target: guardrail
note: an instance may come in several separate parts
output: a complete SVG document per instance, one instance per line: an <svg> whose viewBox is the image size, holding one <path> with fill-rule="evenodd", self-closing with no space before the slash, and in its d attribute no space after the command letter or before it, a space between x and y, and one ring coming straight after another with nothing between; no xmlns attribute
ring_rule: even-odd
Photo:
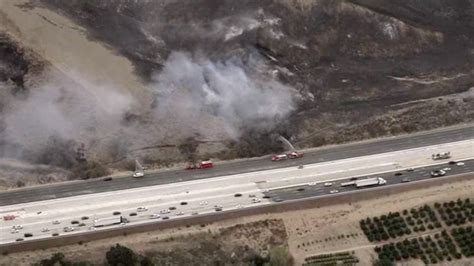
<svg viewBox="0 0 474 266"><path fill-rule="evenodd" d="M423 180L409 183L404 183L378 187L368 188L346 192L341 194L327 195L313 197L269 204L264 206L259 206L200 215L162 221L158 221L136 225L130 224L123 227L103 229L96 231L88 231L80 234L62 235L45 239L34 239L0 245L0 253L10 253L40 249L44 249L93 241L118 236L163 229L201 224L208 224L213 222L238 218L245 216L255 215L269 213L276 213L320 207L372 199L408 191L436 186L447 183L469 180L474 178L474 172Z"/></svg>

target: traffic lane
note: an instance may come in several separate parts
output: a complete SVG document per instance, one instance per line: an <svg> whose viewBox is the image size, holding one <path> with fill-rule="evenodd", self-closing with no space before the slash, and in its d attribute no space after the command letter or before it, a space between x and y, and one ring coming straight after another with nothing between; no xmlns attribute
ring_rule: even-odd
<svg viewBox="0 0 474 266"><path fill-rule="evenodd" d="M333 147L321 150L309 152L302 158L295 160L289 160L277 162L271 162L270 158L266 158L240 161L222 164L210 169L166 171L147 175L145 177L137 179L129 178L116 178L110 181L94 180L89 180L81 182L58 184L50 186L43 186L4 192L0 193L0 206L50 199L110 191L180 182L233 174L295 166L305 164L335 160L374 154L409 148L415 148L425 146L474 138L474 126L465 128L455 129L438 132L429 132L411 136L409 135L379 140L366 143L359 143Z"/></svg>
<svg viewBox="0 0 474 266"><path fill-rule="evenodd" d="M341 183L352 181L348 178L334 181L329 181L313 185L308 184L278 189L271 189L264 193L266 198L270 198L274 202L298 199L331 194L329 191L336 190L340 193L356 190L361 190L351 186L341 187ZM431 178L431 171L446 168L450 168L452 169L447 171L446 176L459 174L463 173L474 172L474 160L466 160L464 166L451 165L446 162L431 166L416 168L412 172L404 171L395 171L381 174L369 175L357 178L362 179L381 176L387 181L387 185L400 184L404 178L410 178L410 182L414 182ZM329 182L333 185L325 187L324 184ZM395 175L395 173L402 173L402 175Z"/></svg>
<svg viewBox="0 0 474 266"><path fill-rule="evenodd" d="M129 220L125 227L129 224L137 224L163 221L165 216L167 220L171 220L189 216L198 215L217 212L216 207L220 207L222 211L260 205L269 204L269 200L259 199L257 203L251 201L258 198L245 195L237 197L233 194L221 195L211 199L207 199L203 205L201 200L190 201L183 205L176 202L169 202L152 205L148 205L146 210L140 211L136 208L132 208L120 209L120 213L115 216L121 216ZM108 218L114 216L111 210L107 212L98 213L90 216L80 215L69 217L63 217L56 219L51 219L33 223L22 223L16 222L15 225L22 225L23 228L17 233L10 233L11 226L5 226L0 229L0 242L3 243L15 242L19 237L25 240L49 237L53 237L53 234L75 234L93 230L100 230L122 225L107 226L98 228L94 228L94 219ZM75 230L71 232L64 232L64 227L71 227ZM154 219L150 216L154 214L160 214L160 218ZM161 213L162 210L169 210L169 213ZM31 234L31 237L25 237L25 234ZM87 217L87 219L82 219L82 217ZM52 222L57 220L57 224Z"/></svg>

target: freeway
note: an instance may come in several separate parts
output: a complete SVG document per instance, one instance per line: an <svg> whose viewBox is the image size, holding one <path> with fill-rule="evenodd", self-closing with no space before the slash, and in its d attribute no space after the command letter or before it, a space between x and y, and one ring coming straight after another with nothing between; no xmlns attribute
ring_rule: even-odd
<svg viewBox="0 0 474 266"><path fill-rule="evenodd" d="M336 189L341 193L357 190L353 187L340 187L340 183L352 177L363 178L376 175L385 177L389 185L401 183L401 177L409 177L412 182L429 178L431 170L449 167L447 176L474 171L473 153L474 139L385 153L304 165L303 169L295 166L223 176L114 191L86 194L77 196L17 204L0 207L0 215L5 216L15 216L13 220L0 221L0 244L5 244L33 239L45 239L61 235L71 235L98 230L127 227L128 223L95 228L93 220L123 215L132 225L138 225L177 219L187 217L237 209L267 206L276 202L316 196L326 196ZM432 160L431 154L440 152L450 150L453 157L449 160L463 161L464 164L448 164L448 160ZM73 232L65 232L63 228L73 227ZM11 227L20 225L21 229L16 230ZM329 182L333 184L327 187L323 184ZM414 167L414 171L407 170Z"/></svg>
<svg viewBox="0 0 474 266"><path fill-rule="evenodd" d="M474 139L474 125L469 125L464 127L418 133L411 135L406 135L364 142L342 145L314 150L306 153L302 159L276 162L271 162L268 157L217 164L213 169L197 170L176 170L151 173L140 179L124 178L115 178L111 181L92 180L72 182L18 189L0 193L0 206L66 197L133 188L143 187L187 181L248 172L259 171L323 162L400 150L471 139Z"/></svg>

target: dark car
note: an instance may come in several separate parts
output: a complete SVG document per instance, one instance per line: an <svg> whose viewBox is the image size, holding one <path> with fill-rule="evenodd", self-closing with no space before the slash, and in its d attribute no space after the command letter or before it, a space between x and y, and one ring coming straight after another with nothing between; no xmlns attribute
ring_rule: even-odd
<svg viewBox="0 0 474 266"><path fill-rule="evenodd" d="M169 210L176 210L176 207L172 206L173 207L169 207Z"/></svg>
<svg viewBox="0 0 474 266"><path fill-rule="evenodd" d="M187 205L188 203L184 201L179 203L181 204L179 205Z"/></svg>
<svg viewBox="0 0 474 266"><path fill-rule="evenodd" d="M240 197L243 195L241 193L238 193L234 194L234 197Z"/></svg>
<svg viewBox="0 0 474 266"><path fill-rule="evenodd" d="M130 212L129 216L137 216L137 213L133 213L135 212L131 213Z"/></svg>
<svg viewBox="0 0 474 266"><path fill-rule="evenodd" d="M112 213L114 214L112 215L119 215L122 213L118 211L116 211Z"/></svg>
<svg viewBox="0 0 474 266"><path fill-rule="evenodd" d="M111 177L107 177L102 180L104 181L111 181L114 179Z"/></svg>
<svg viewBox="0 0 474 266"><path fill-rule="evenodd" d="M25 232L24 237L31 237L34 235L31 233L26 233Z"/></svg>
<svg viewBox="0 0 474 266"><path fill-rule="evenodd" d="M398 176L400 176L404 174L400 172L397 172L393 175Z"/></svg>
<svg viewBox="0 0 474 266"><path fill-rule="evenodd" d="M349 181L355 181L359 179L357 177L353 177L349 179L351 180Z"/></svg>
<svg viewBox="0 0 474 266"><path fill-rule="evenodd" d="M449 161L448 164L453 165L457 164L457 161Z"/></svg>

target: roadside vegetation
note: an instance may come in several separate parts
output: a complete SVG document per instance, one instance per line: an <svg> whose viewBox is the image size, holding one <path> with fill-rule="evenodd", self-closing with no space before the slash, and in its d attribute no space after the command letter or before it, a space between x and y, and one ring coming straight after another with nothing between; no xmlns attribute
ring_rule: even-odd
<svg viewBox="0 0 474 266"><path fill-rule="evenodd" d="M447 263L464 257L468 258L474 256L474 234L473 227L474 205L469 198L440 203L438 201L431 206L427 205L417 208L408 209L371 218L367 218L360 221L360 226L369 241L374 242L382 242L382 244L374 247L379 259L376 263L378 265L389 265L394 262L415 259L419 259L426 264ZM392 238L397 241L389 242Z"/></svg>
<svg viewBox="0 0 474 266"><path fill-rule="evenodd" d="M340 265L354 265L358 263L359 259L358 258L354 256L354 252L341 252L339 253L334 253L318 255L306 257L303 266L319 266Z"/></svg>

